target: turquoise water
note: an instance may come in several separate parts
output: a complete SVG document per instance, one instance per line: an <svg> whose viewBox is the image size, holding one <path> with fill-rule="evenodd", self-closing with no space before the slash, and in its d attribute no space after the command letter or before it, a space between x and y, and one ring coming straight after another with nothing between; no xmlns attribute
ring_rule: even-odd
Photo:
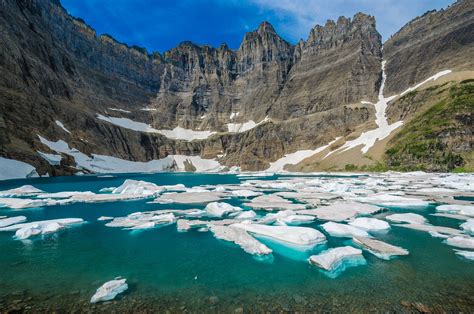
<svg viewBox="0 0 474 314"><path fill-rule="evenodd" d="M139 211L176 208L203 208L204 205L145 204L150 200L133 201L45 207L41 209L19 210L0 209L0 215L26 215L29 221L71 217L84 218L88 223L45 238L24 243L13 239L11 232L0 232L0 310L29 307L36 309L86 309L90 298L101 284L118 276L126 277L131 288L125 295L110 303L95 306L106 310L167 309L173 311L232 311L241 308L245 311L282 310L337 310L341 311L394 310L413 310L421 304L435 310L458 311L474 311L474 262L458 258L451 248L427 233L395 227L388 233L376 238L410 250L409 256L387 261L363 252L368 264L349 268L333 280L303 260L313 252L297 253L262 239L274 251L272 260L259 261L232 244L215 239L210 232L202 233L194 231L178 234L175 224L147 231L133 232L107 227L96 219L101 216L122 216ZM121 185L126 178L149 181L161 185L182 183L188 186L208 184L233 184L241 182L235 175L201 174L154 174L105 177L85 176L15 180L0 182L0 191L28 184L49 192L66 191L89 191L98 192L101 188ZM428 218L432 224L456 227L460 224L452 219L429 216L434 210L433 206L415 211ZM328 237L328 247L344 245L347 240ZM389 212L416 212L396 207ZM234 198L230 203L240 205L240 201ZM307 226L317 228L321 221Z"/></svg>

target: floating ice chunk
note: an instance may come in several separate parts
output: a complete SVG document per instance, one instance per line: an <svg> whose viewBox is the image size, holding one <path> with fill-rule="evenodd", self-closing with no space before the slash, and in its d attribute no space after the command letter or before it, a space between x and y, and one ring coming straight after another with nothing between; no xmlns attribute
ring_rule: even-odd
<svg viewBox="0 0 474 314"><path fill-rule="evenodd" d="M41 233L43 234L47 234L56 232L59 230L64 228L65 227L57 222L48 222L50 223L46 223L41 226Z"/></svg>
<svg viewBox="0 0 474 314"><path fill-rule="evenodd" d="M205 229L211 226L217 225L222 226L226 226L241 222L240 220L234 219L213 220L213 221L191 220L183 219L179 219L177 222L177 228L178 232L184 232L194 228L203 228Z"/></svg>
<svg viewBox="0 0 474 314"><path fill-rule="evenodd" d="M238 245L246 252L250 254L257 255L264 255L271 254L272 250L265 245L254 238L243 229L237 228L230 226L222 226L214 225L209 228L216 238L232 242Z"/></svg>
<svg viewBox="0 0 474 314"><path fill-rule="evenodd" d="M328 233L328 234L334 237L340 237L351 238L355 236L364 237L370 237L370 235L364 230L354 226L338 223L332 222L328 222L320 226Z"/></svg>
<svg viewBox="0 0 474 314"><path fill-rule="evenodd" d="M126 279L117 279L107 282L97 289L96 293L92 297L90 301L91 303L95 303L100 302L112 300L119 294L122 293L128 289L128 284L126 283Z"/></svg>
<svg viewBox="0 0 474 314"><path fill-rule="evenodd" d="M3 204L3 206L13 209L35 208L43 207L48 205L48 201L46 200L27 199L17 198L0 198L0 208Z"/></svg>
<svg viewBox="0 0 474 314"><path fill-rule="evenodd" d="M297 225L306 223L310 223L314 221L314 216L304 215L300 215L296 212L291 210L287 210L285 211L280 211L276 213L270 213L266 215L266 216L259 220L259 223L266 224L271 224L275 223L278 225Z"/></svg>
<svg viewBox="0 0 474 314"><path fill-rule="evenodd" d="M454 236L456 237L451 237L447 239L445 241L448 245L460 248L469 249L474 249L474 238L472 237Z"/></svg>
<svg viewBox="0 0 474 314"><path fill-rule="evenodd" d="M19 161L11 159L0 157L0 180L6 180L10 179L21 178L38 177L38 175L35 168L29 164Z"/></svg>
<svg viewBox="0 0 474 314"><path fill-rule="evenodd" d="M0 191L0 197L23 196L21 197L28 196L33 196L38 194L39 193L43 193L43 191L34 187L34 186L29 185L25 185L18 188L16 188L8 190Z"/></svg>
<svg viewBox="0 0 474 314"><path fill-rule="evenodd" d="M95 195L93 192L87 191L83 192L79 191L63 191L65 192L45 193L37 195L37 198L42 199L50 199L48 198L57 199L66 199L75 196L79 195L84 196L89 196L93 197Z"/></svg>
<svg viewBox="0 0 474 314"><path fill-rule="evenodd" d="M41 234L42 231L39 225L31 225L24 227L17 230L16 229L15 238L19 240L23 240L29 238L29 237Z"/></svg>
<svg viewBox="0 0 474 314"><path fill-rule="evenodd" d="M340 247L329 249L317 255L310 256L308 260L311 265L314 265L328 272L328 275L333 278L340 274L347 267L365 264L366 262L362 254L362 250L354 248L350 246L343 246L345 247Z"/></svg>
<svg viewBox="0 0 474 314"><path fill-rule="evenodd" d="M15 216L17 217L12 217L1 219L0 220L0 228L6 227L12 225L24 222L28 219L24 216Z"/></svg>
<svg viewBox="0 0 474 314"><path fill-rule="evenodd" d="M205 212L206 211L208 216L215 217L221 217L224 215L234 212L242 211L243 209L231 205L223 202L211 202L213 203L209 203L205 208Z"/></svg>
<svg viewBox="0 0 474 314"><path fill-rule="evenodd" d="M153 183L142 181L137 180L127 179L122 185L116 188L111 192L114 194L126 194L131 195L152 196L158 194L164 190L164 188L160 187Z"/></svg>
<svg viewBox="0 0 474 314"><path fill-rule="evenodd" d="M390 230L390 225L386 222L385 221L374 218L368 218L362 217L364 218L357 218L350 222L349 221L349 225L354 226L367 231L370 232L382 232Z"/></svg>
<svg viewBox="0 0 474 314"><path fill-rule="evenodd" d="M430 215L438 217L442 217L465 221L470 219L470 217L468 216L460 215L456 214L444 213L433 213L435 214L430 214Z"/></svg>
<svg viewBox="0 0 474 314"><path fill-rule="evenodd" d="M106 216L102 216L100 217L96 220L101 221L113 220L115 218L113 217Z"/></svg>
<svg viewBox="0 0 474 314"><path fill-rule="evenodd" d="M455 250L455 254L462 257L470 260L474 260L474 251L467 251L459 250Z"/></svg>
<svg viewBox="0 0 474 314"><path fill-rule="evenodd" d="M173 193L169 193L163 194L159 197L154 200L153 203L168 203L191 204L206 203L215 202L223 199L226 197L220 192L213 192L208 191L204 192L195 192Z"/></svg>
<svg viewBox="0 0 474 314"><path fill-rule="evenodd" d="M439 235L454 236L460 235L463 234L459 230L447 227L442 226L438 226L426 224L420 224L412 223L410 224L399 224L395 226L397 226L409 229L417 230L427 232L429 232L432 236L437 237L442 237Z"/></svg>
<svg viewBox="0 0 474 314"><path fill-rule="evenodd" d="M305 210L298 211L303 214L316 216L318 219L325 220L336 221L338 222L347 220L355 217L361 215L367 215L376 213L382 210L380 207L374 205L361 203L350 201L338 201L328 206L322 206L315 209Z"/></svg>
<svg viewBox="0 0 474 314"><path fill-rule="evenodd" d="M70 134L72 133L64 126L64 125L61 121L57 120L55 122L56 126L57 125L63 130L67 133Z"/></svg>
<svg viewBox="0 0 474 314"><path fill-rule="evenodd" d="M409 254L408 250L404 249L400 247L389 244L382 241L364 237L354 237L353 242L374 255L382 259L388 260L395 256L407 255Z"/></svg>
<svg viewBox="0 0 474 314"><path fill-rule="evenodd" d="M27 223L23 223L12 225L6 227L0 228L0 231L15 231L19 229L33 227L37 227L41 229L49 224L54 222L64 226L74 225L76 224L80 224L84 222L84 220L80 218L61 218L63 219L58 219L48 220L38 221Z"/></svg>
<svg viewBox="0 0 474 314"><path fill-rule="evenodd" d="M295 204L275 194L271 194L267 195L263 195L253 198L250 202L242 204L245 206L251 207L251 208L271 211L274 210L294 210L305 209L307 205L301 204Z"/></svg>
<svg viewBox="0 0 474 314"><path fill-rule="evenodd" d="M257 236L267 237L279 242L299 246L308 246L326 243L326 237L320 232L312 228L287 226L271 226L256 224L237 223L231 226L243 229Z"/></svg>
<svg viewBox="0 0 474 314"><path fill-rule="evenodd" d="M259 196L263 194L263 193L250 190L235 190L231 192L234 195L240 197L248 198L250 197Z"/></svg>
<svg viewBox="0 0 474 314"><path fill-rule="evenodd" d="M357 198L357 200L361 202L373 204L381 206L413 208L429 206L431 203L418 198L402 196L384 193L375 194L370 196Z"/></svg>
<svg viewBox="0 0 474 314"><path fill-rule="evenodd" d="M436 211L442 212L453 213L468 216L474 216L474 205L441 205L436 207Z"/></svg>
<svg viewBox="0 0 474 314"><path fill-rule="evenodd" d="M399 223L420 224L424 224L427 223L427 219L422 216L418 214L410 213L405 213L401 214L394 214L384 217L388 220L392 222Z"/></svg>
<svg viewBox="0 0 474 314"><path fill-rule="evenodd" d="M434 231L429 231L429 234L434 238L439 238L446 239L450 237L449 235L442 234L438 232Z"/></svg>
<svg viewBox="0 0 474 314"><path fill-rule="evenodd" d="M130 214L125 217L118 217L104 225L110 227L119 227L133 230L140 229L148 229L153 228L159 225L164 225L173 223L176 219L173 213L159 214L158 215L153 212L144 213L140 212Z"/></svg>
<svg viewBox="0 0 474 314"><path fill-rule="evenodd" d="M237 219L241 220L248 219L253 219L258 216L257 215L253 210L249 210L247 211L243 211L237 214L234 218Z"/></svg>
<svg viewBox="0 0 474 314"><path fill-rule="evenodd" d="M466 232L472 234L474 234L474 219L469 219L464 223L459 226ZM0 223L1 225L1 220Z"/></svg>

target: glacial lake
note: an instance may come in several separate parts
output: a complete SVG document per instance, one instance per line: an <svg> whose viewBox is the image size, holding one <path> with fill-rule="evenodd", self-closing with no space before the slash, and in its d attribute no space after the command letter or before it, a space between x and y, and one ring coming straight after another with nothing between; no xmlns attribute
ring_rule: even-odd
<svg viewBox="0 0 474 314"><path fill-rule="evenodd" d="M414 311L428 309L435 311L474 311L474 262L456 255L453 247L443 243L444 239L432 236L427 232L399 227L392 224L389 232L375 235L376 239L407 249L411 254L385 261L364 250L365 265L349 268L333 279L307 261L308 256L321 252L320 246L311 251L300 252L269 240L258 239L273 250L271 259L257 259L233 243L216 239L212 232L200 232L195 229L179 233L175 223L144 230L126 230L104 226L108 222L96 220L102 216L123 217L132 213L165 209L203 209L207 204L170 204L149 203L152 198L94 203L77 202L72 204L19 209L0 208L0 216L26 216L28 222L62 218L81 218L87 223L67 228L56 233L22 240L13 239L14 232L0 232L0 310L27 309L31 311L74 310L130 311L147 310L178 312L333 311L370 311L377 310ZM31 185L46 192L77 191L89 191L97 193L104 188L121 186L126 179L141 180L161 185L183 184L187 187L238 185L255 179L261 187L263 181L319 180L328 185L360 180L352 184L362 187L367 176L340 176L336 175L240 177L234 174L159 173L153 174L57 177L0 181L0 191ZM371 217L383 219L389 214L404 213L416 213L426 218L430 224L458 229L463 221L434 215L438 203L433 202L427 206L391 206ZM119 276L127 279L130 288L113 301L92 305L88 302L100 285ZM331 237L320 228L323 221L317 220L302 226L316 229L325 233L328 241L324 249L352 244L350 239ZM222 201L249 210L243 203L248 202L246 198L233 197ZM406 179L392 182L385 177L380 179L390 185L412 188ZM262 192L268 194L286 190L273 187ZM421 178L420 185L431 182ZM256 211L261 217L268 212ZM465 196L468 203L470 192L466 192ZM473 184L471 176L466 179Z"/></svg>

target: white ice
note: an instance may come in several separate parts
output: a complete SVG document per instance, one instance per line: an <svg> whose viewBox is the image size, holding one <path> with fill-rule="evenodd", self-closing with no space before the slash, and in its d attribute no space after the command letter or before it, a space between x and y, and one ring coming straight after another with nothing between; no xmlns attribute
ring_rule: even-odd
<svg viewBox="0 0 474 314"><path fill-rule="evenodd" d="M224 202L213 202L208 204L207 204L204 210L205 210L208 216L213 217L221 217L225 215L230 213L242 211L241 207L236 207Z"/></svg>
<svg viewBox="0 0 474 314"><path fill-rule="evenodd" d="M1 191L0 192L0 197L25 196L31 196L39 194L37 193L42 193L43 191L33 186L29 185L25 185L20 187L12 189Z"/></svg>
<svg viewBox="0 0 474 314"><path fill-rule="evenodd" d="M474 260L474 251L455 250L455 254L459 256L463 257L470 260Z"/></svg>
<svg viewBox="0 0 474 314"><path fill-rule="evenodd" d="M270 213L266 215L258 221L258 223L265 224L273 224L285 226L286 225L297 225L301 224L310 223L315 220L315 216L304 215L300 215L296 212L292 210L287 210L283 211L280 211L276 213Z"/></svg>
<svg viewBox="0 0 474 314"><path fill-rule="evenodd" d="M107 282L97 289L96 293L92 297L90 301L91 303L95 303L100 302L112 300L119 294L122 293L128 289L128 284L126 283L126 279L117 279Z"/></svg>
<svg viewBox="0 0 474 314"><path fill-rule="evenodd" d="M342 247L338 247L329 249L317 255L312 255L309 259L309 263L316 266L321 268L327 271L332 271L336 269L344 260L354 258L363 258L362 254L362 250L349 246Z"/></svg>
<svg viewBox="0 0 474 314"><path fill-rule="evenodd" d="M284 172L284 167L288 164L295 165L299 163L305 159L323 151L339 139L341 137L337 137L337 138L325 145L320 147L313 150L303 150L297 151L293 153L287 154L274 162L270 162L270 167L264 171L279 172Z"/></svg>
<svg viewBox="0 0 474 314"><path fill-rule="evenodd" d="M267 237L280 243L301 246L307 246L321 244L326 242L326 237L320 232L312 228L288 226L271 226L248 223L239 223L237 224L233 224L234 227L243 229L258 236Z"/></svg>
<svg viewBox="0 0 474 314"><path fill-rule="evenodd" d="M38 154L51 165L54 166L60 165L61 159L62 161L62 156L59 154L52 154L46 153L39 151L37 151Z"/></svg>
<svg viewBox="0 0 474 314"><path fill-rule="evenodd" d="M131 111L126 110L118 108L107 108L110 110L120 112L127 113L131 113Z"/></svg>
<svg viewBox="0 0 474 314"><path fill-rule="evenodd" d="M12 225L21 223L26 221L28 219L24 216L14 216L16 217L12 217L0 219L0 228L6 227Z"/></svg>
<svg viewBox="0 0 474 314"><path fill-rule="evenodd" d="M350 224L349 225L365 230L369 232L381 232L390 230L390 225L386 222L385 221L374 218L369 218L363 217L361 218L357 218L348 223Z"/></svg>
<svg viewBox="0 0 474 314"><path fill-rule="evenodd" d="M7 180L12 179L25 178L38 177L38 175L35 168L27 163L11 159L0 157L0 180Z"/></svg>
<svg viewBox="0 0 474 314"><path fill-rule="evenodd" d="M63 130L67 133L71 134L71 133L64 125L61 121L57 120L55 121L56 125L57 125Z"/></svg>
<svg viewBox="0 0 474 314"><path fill-rule="evenodd" d="M410 213L405 213L401 214L394 214L386 216L385 219L386 219L392 222L400 223L419 224L423 224L427 223L427 222L426 218L418 214Z"/></svg>
<svg viewBox="0 0 474 314"><path fill-rule="evenodd" d="M347 220L355 217L361 215L361 216L373 214L379 212L381 208L373 205L360 203L352 201L337 201L327 206L322 206L315 209L302 210L298 213L316 216L319 220L339 221L338 222Z"/></svg>
<svg viewBox="0 0 474 314"><path fill-rule="evenodd" d="M446 240L446 244L456 247L466 249L474 249L474 239L473 237L455 236L456 237L451 237L447 239Z"/></svg>
<svg viewBox="0 0 474 314"><path fill-rule="evenodd" d="M442 212L453 213L468 216L473 216L474 218L474 205L458 205L454 204L456 205L440 205L436 207L437 212Z"/></svg>
<svg viewBox="0 0 474 314"><path fill-rule="evenodd" d="M459 226L467 233L473 234L474 236L474 219L469 219L464 223ZM1 220L0 222L1 224Z"/></svg>
<svg viewBox="0 0 474 314"><path fill-rule="evenodd" d="M370 235L364 230L354 226L339 223L331 222L333 221L322 224L321 226L327 233L333 237L336 237L351 238L355 236L364 237L370 237Z"/></svg>
<svg viewBox="0 0 474 314"><path fill-rule="evenodd" d="M400 247L389 244L385 242L369 238L363 237L353 237L353 241L355 244L360 246L374 255L382 259L386 260L390 260L392 257L397 256L407 255L409 254L408 250L404 249Z"/></svg>
<svg viewBox="0 0 474 314"><path fill-rule="evenodd" d="M254 238L249 234L245 230L231 226L224 226L214 225L209 228L216 238L223 240L232 242L238 245L246 252L250 254L257 255L264 255L271 254L272 250L265 245Z"/></svg>
<svg viewBox="0 0 474 314"><path fill-rule="evenodd" d="M62 218L60 219L56 219L39 221L35 221L27 223L23 223L12 225L6 227L0 228L0 231L15 231L22 228L28 228L34 226L39 226L41 229L51 223L57 223L61 225L66 226L80 224L84 222L84 220L80 218Z"/></svg>
<svg viewBox="0 0 474 314"><path fill-rule="evenodd" d="M165 136L171 139L191 141L196 140L206 139L216 133L212 131L198 131L190 129L186 129L178 126L171 130L160 130L156 129L145 123L134 121L130 119L126 118L109 117L98 114L97 117L99 119L110 123L117 126L136 131L147 133L157 133Z"/></svg>

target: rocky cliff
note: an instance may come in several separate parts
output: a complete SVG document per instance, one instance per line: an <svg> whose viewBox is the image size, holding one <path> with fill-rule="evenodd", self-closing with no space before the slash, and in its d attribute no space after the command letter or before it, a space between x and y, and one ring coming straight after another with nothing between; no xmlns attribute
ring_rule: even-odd
<svg viewBox="0 0 474 314"><path fill-rule="evenodd" d="M40 174L61 175L78 171L73 157L63 153L60 165L52 165L37 152L56 153L40 142L38 134L52 141L63 140L72 147L86 154L99 154L134 161L150 161L173 155L201 156L214 159L226 167L239 166L244 170L262 170L286 154L301 150L311 150L326 144L338 137L345 138L374 125L374 107L368 102L376 102L381 79L382 43L373 17L360 13L350 19L343 17L311 29L307 39L293 45L281 38L270 23L262 22L256 30L246 33L238 50L231 50L224 44L217 48L185 42L162 54L118 42L108 35L98 35L83 20L70 16L58 1L40 0L0 0L0 44L0 156L26 162L34 166ZM397 92L447 66L454 71L472 69L473 41L473 4L469 1L460 1L448 9L428 14L413 21L399 31L385 45L383 58L387 59L387 92ZM188 138L168 136L162 130L170 130L179 127L186 132L210 131L212 135L192 141ZM138 130L124 125L138 122L154 131ZM123 124L100 120L99 116L117 118ZM67 126L65 131L56 121ZM449 39L447 48L442 43Z"/></svg>

